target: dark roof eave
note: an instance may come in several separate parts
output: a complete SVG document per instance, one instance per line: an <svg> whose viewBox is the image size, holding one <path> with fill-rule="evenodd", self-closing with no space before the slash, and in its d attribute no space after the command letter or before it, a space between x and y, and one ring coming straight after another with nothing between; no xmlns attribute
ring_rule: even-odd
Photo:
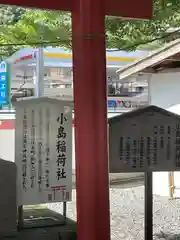
<svg viewBox="0 0 180 240"><path fill-rule="evenodd" d="M162 108L152 105L149 106L140 108L139 108L126 113L124 113L120 115L110 118L108 120L109 125L119 122L125 119L135 117L143 114L144 113L153 111L151 112L159 112L167 116L173 117L178 119L179 121L180 119L180 115L176 114L173 113Z"/></svg>

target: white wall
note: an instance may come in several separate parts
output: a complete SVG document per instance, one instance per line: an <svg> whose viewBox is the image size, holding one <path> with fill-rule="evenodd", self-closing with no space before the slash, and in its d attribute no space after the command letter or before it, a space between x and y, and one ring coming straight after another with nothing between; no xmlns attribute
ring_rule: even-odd
<svg viewBox="0 0 180 240"><path fill-rule="evenodd" d="M153 192L155 195L166 196L166 197L169 196L169 183L168 172L154 172L153 175Z"/></svg>
<svg viewBox="0 0 180 240"><path fill-rule="evenodd" d="M0 130L0 158L2 158L6 160L13 161L14 163L15 151L14 139L15 137L15 131L13 130Z"/></svg>
<svg viewBox="0 0 180 240"><path fill-rule="evenodd" d="M174 105L180 103L180 72L172 72L170 73L164 73L152 74L152 75L149 81L150 81L149 87L150 95L150 104L155 105L161 107L165 109L169 108L169 107Z"/></svg>

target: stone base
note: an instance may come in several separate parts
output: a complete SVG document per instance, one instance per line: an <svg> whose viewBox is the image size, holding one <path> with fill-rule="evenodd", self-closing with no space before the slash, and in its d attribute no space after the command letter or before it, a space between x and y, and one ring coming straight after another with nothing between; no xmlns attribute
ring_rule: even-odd
<svg viewBox="0 0 180 240"><path fill-rule="evenodd" d="M17 216L16 195L16 167L14 163L4 160L0 159L0 210L0 236L10 235L14 235L16 231L17 225Z"/></svg>

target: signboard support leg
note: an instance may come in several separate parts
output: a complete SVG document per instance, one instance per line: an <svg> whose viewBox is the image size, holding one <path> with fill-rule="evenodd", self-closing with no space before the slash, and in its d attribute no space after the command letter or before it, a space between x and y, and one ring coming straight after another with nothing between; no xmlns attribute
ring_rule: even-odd
<svg viewBox="0 0 180 240"><path fill-rule="evenodd" d="M66 222L67 214L67 202L63 202L63 213L64 219Z"/></svg>
<svg viewBox="0 0 180 240"><path fill-rule="evenodd" d="M172 199L174 196L174 173L173 172L169 172L168 174L169 182L169 197Z"/></svg>
<svg viewBox="0 0 180 240"><path fill-rule="evenodd" d="M145 240L152 240L153 238L153 192L152 183L153 177L152 172L145 172L145 225Z"/></svg>
<svg viewBox="0 0 180 240"><path fill-rule="evenodd" d="M20 230L24 228L24 223L23 210L23 206L21 205L19 206L18 207L18 221L17 226L18 230Z"/></svg>

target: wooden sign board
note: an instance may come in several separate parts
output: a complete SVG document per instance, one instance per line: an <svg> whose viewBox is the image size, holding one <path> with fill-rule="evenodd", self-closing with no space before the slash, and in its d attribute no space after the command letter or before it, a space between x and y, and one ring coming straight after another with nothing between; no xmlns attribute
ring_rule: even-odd
<svg viewBox="0 0 180 240"><path fill-rule="evenodd" d="M180 117L160 108L154 106L150 106L145 108L136 110L110 119L109 124L109 150L110 172L132 172L167 171L180 171Z"/></svg>

